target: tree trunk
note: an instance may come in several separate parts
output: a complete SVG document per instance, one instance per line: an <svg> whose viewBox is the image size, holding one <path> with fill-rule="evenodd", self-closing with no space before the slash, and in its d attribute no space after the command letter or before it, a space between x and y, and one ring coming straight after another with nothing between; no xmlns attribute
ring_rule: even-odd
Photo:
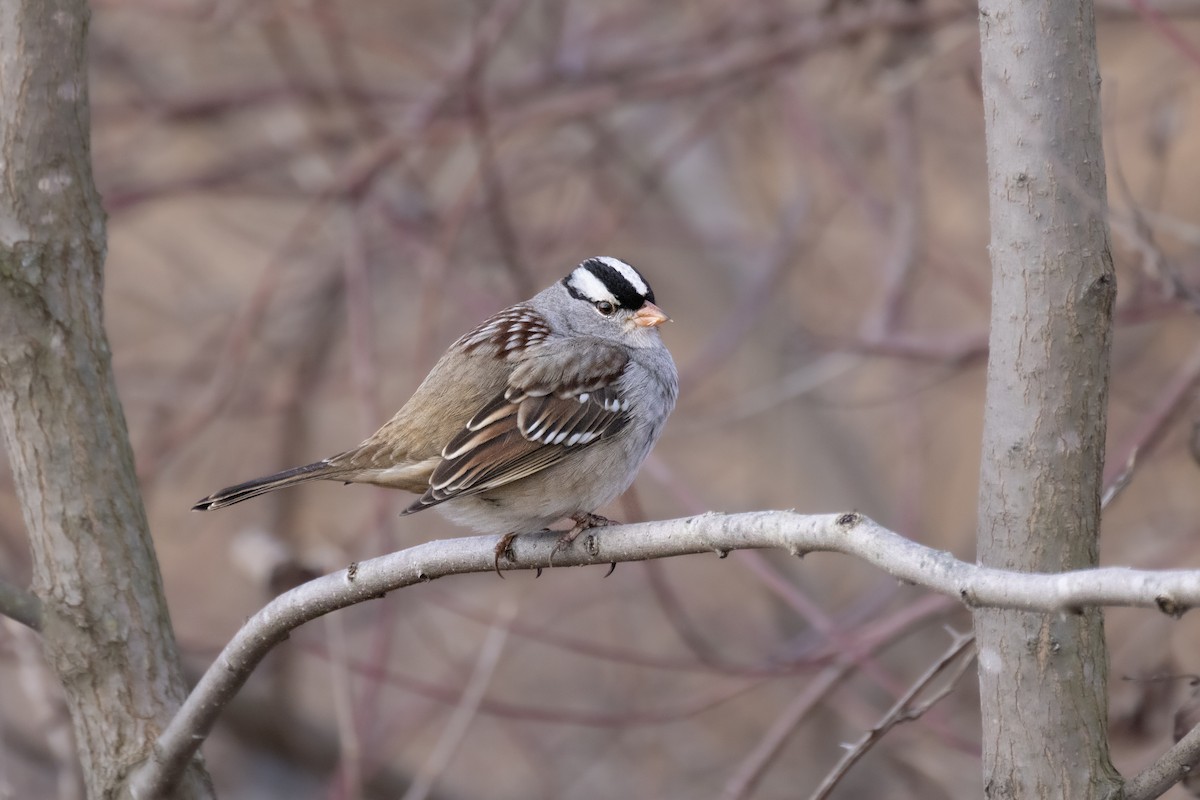
<svg viewBox="0 0 1200 800"><path fill-rule="evenodd" d="M127 768L145 758L152 743L180 704L185 691L157 565L136 480L126 428L115 387L101 312L102 268L105 251L104 215L91 173L86 49L87 7L83 0L6 0L0 4L0 419L31 543L35 590L43 604L43 637L48 660L65 690L90 798L116 797ZM212 796L206 778L196 769L181 797Z"/></svg>
<svg viewBox="0 0 1200 800"><path fill-rule="evenodd" d="M979 558L986 566L1050 572L1095 566L1097 558L1114 278L1109 242L1092 1L983 0L980 7L983 92L987 143L993 280L990 343L978 525ZM1107 797L1120 790L1121 780L1110 763L1107 735L1107 659L1100 610L1063 615L981 610L974 615L978 636L985 792L988 798Z"/></svg>

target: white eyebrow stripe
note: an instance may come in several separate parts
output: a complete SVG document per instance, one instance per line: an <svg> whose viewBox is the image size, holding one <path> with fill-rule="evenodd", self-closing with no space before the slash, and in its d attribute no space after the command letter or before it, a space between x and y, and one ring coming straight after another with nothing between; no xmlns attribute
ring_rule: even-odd
<svg viewBox="0 0 1200 800"><path fill-rule="evenodd" d="M645 296L649 293L649 288L638 272L630 265L616 258L607 256L598 256L597 259L618 272L626 279L638 294Z"/></svg>
<svg viewBox="0 0 1200 800"><path fill-rule="evenodd" d="M602 281L585 268L576 268L569 279L573 287L580 293L593 302L598 302L602 300L607 300L615 305L619 305L615 297Z"/></svg>

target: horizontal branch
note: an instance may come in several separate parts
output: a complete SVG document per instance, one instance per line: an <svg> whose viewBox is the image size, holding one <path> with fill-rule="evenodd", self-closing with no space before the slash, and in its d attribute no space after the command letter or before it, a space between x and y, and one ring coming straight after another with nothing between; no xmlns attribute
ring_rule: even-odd
<svg viewBox="0 0 1200 800"><path fill-rule="evenodd" d="M987 568L957 560L951 554L916 544L858 514L804 515L783 511L763 511L729 515L711 513L695 517L594 529L555 553L557 535L521 535L512 545L513 562L501 561L501 569L527 569L615 563L711 552L723 557L735 549L780 548L799 556L816 551L838 552L859 557L898 579L959 599L968 606L1070 612L1090 606L1152 606L1175 616L1200 602L1200 571L1146 571L1110 568L1054 574L1027 574ZM268 652L297 626L337 609L383 596L390 591L448 575L492 571L497 535L433 541L366 561L309 582L275 598L244 625L210 667L155 745L152 757L131 774L130 795L138 800L160 797L168 792L213 726L217 716Z"/></svg>

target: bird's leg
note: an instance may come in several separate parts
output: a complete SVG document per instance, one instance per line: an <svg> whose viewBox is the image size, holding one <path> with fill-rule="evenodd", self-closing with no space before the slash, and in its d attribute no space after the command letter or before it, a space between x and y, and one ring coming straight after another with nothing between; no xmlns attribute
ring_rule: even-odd
<svg viewBox="0 0 1200 800"><path fill-rule="evenodd" d="M554 554L564 547L570 545L582 532L594 528L619 525L618 521L612 520L600 515L589 513L581 513L569 517L575 522L574 526L559 537L550 555L551 562Z"/></svg>
<svg viewBox="0 0 1200 800"><path fill-rule="evenodd" d="M495 547L494 556L494 568L500 578L504 578L499 566L499 562L501 558L511 563L516 563L516 558L511 546L519 534L514 532L503 535ZM542 573L542 566L536 567L536 577L541 577ZM549 531L543 531L544 534Z"/></svg>

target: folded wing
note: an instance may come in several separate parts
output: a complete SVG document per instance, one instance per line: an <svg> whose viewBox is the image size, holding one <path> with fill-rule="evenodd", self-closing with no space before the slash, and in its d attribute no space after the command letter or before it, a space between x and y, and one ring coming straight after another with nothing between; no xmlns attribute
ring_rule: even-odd
<svg viewBox="0 0 1200 800"><path fill-rule="evenodd" d="M458 496L476 494L528 477L557 463L569 453L617 433L627 423L627 404L616 385L628 362L628 354L622 349L599 340L588 345L589 360L578 360L579 342L550 341L531 348L529 354L513 370L506 390L475 413L463 430L444 447L440 464L434 469L427 492L404 513L412 513Z"/></svg>

